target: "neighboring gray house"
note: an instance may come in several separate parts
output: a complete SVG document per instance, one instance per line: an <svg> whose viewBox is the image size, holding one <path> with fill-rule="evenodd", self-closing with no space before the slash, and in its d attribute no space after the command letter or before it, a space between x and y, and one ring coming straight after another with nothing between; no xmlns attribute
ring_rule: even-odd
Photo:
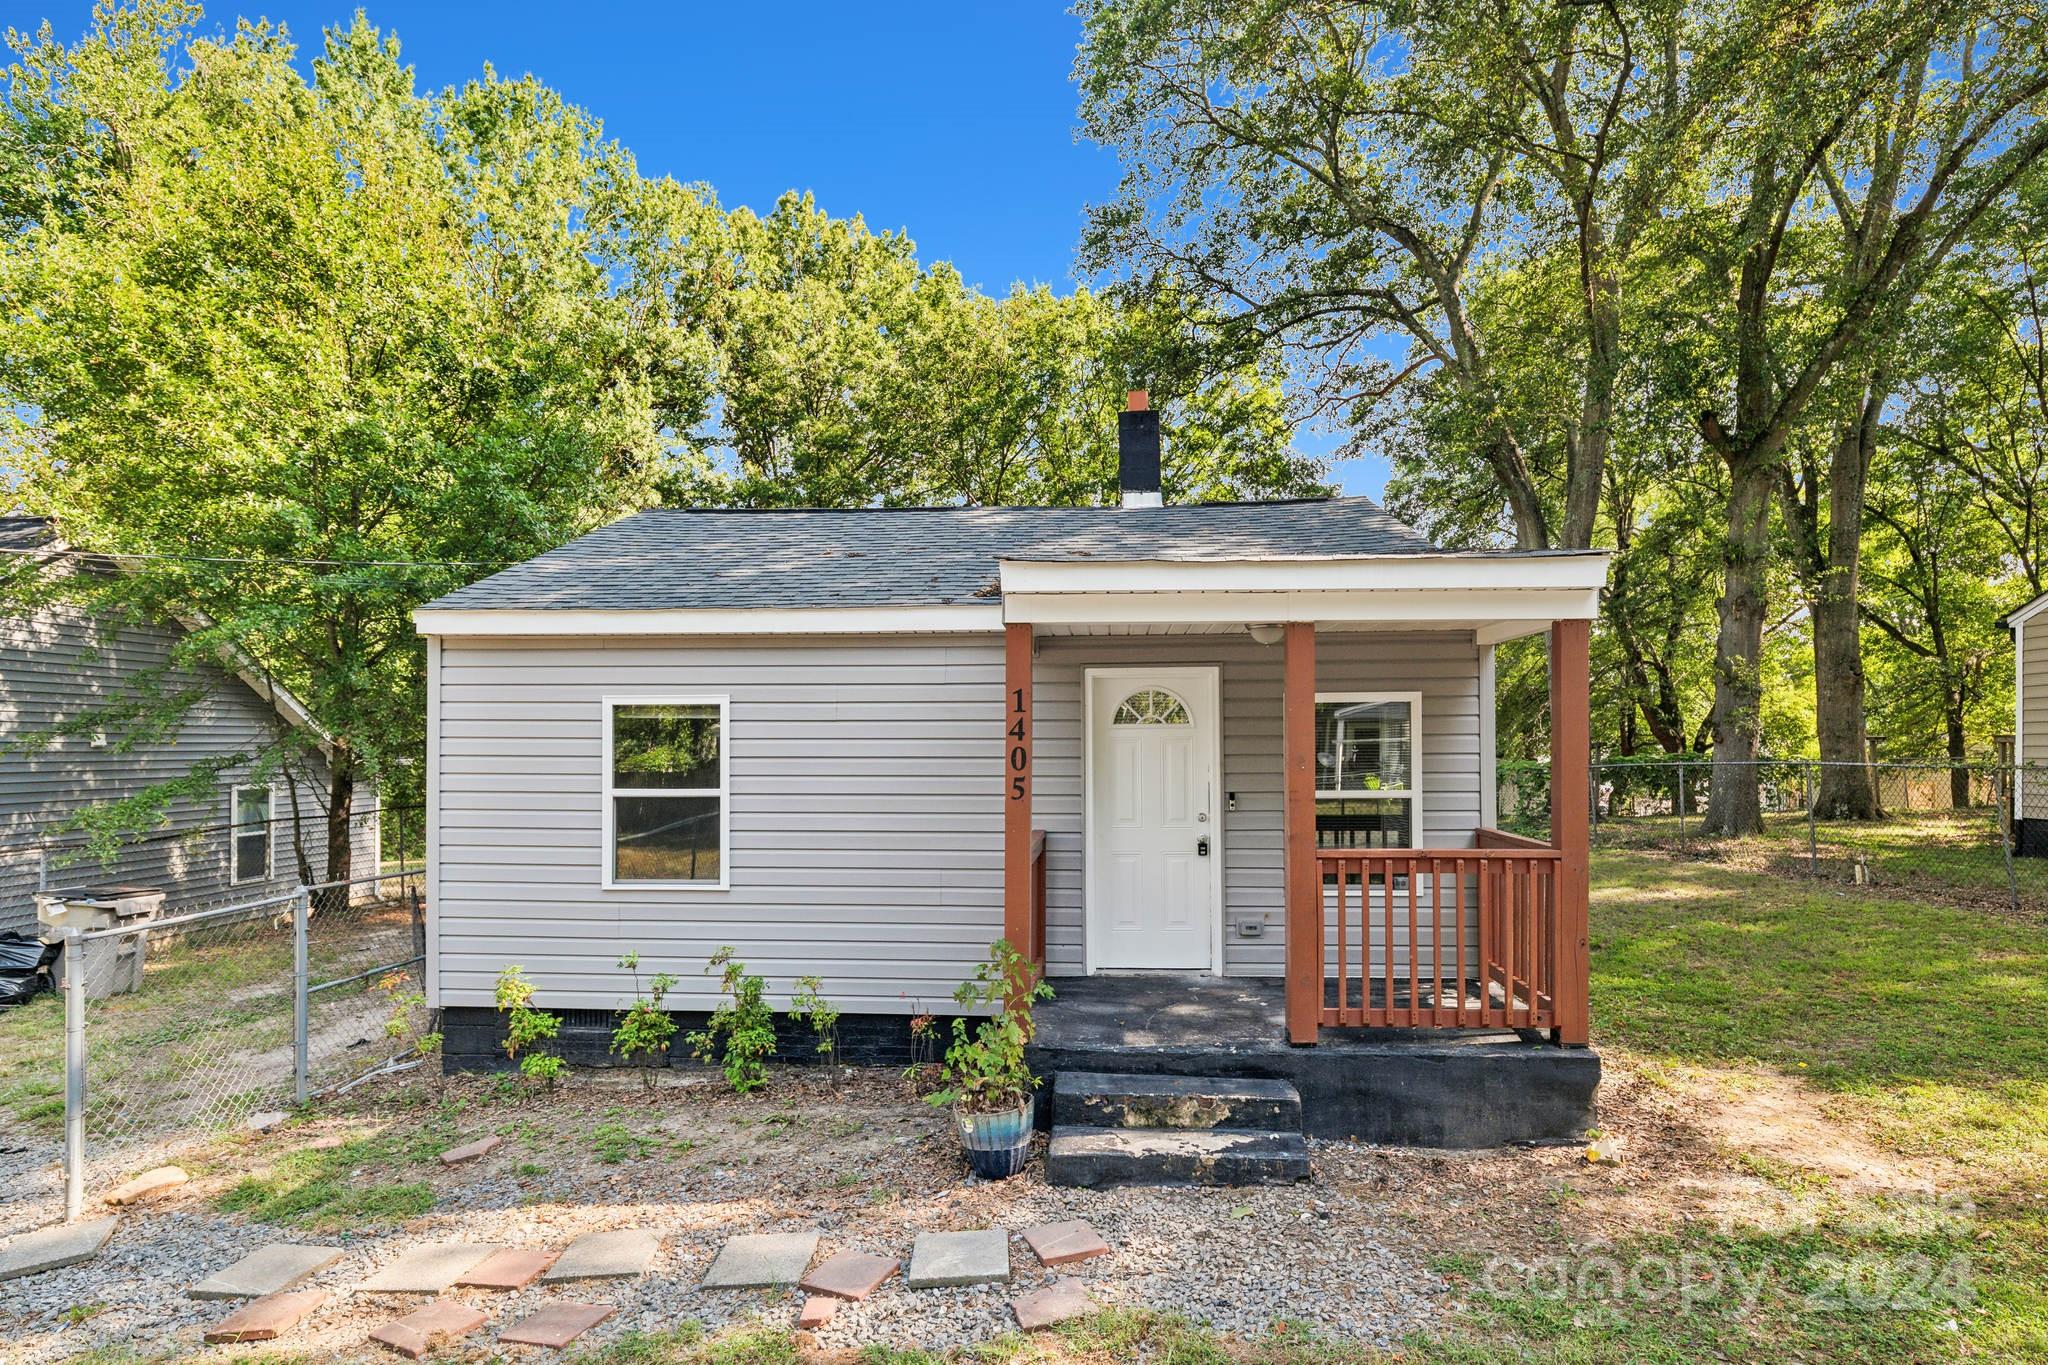
<svg viewBox="0 0 2048 1365"><path fill-rule="evenodd" d="M168 825L125 847L110 863L78 854L83 840L58 828L77 811L183 775L205 759L257 752L280 725L320 733L298 702L270 683L228 665L178 669L163 680L167 691L200 684L205 692L171 738L124 747L117 729L60 736L40 748L19 742L88 713L170 659L180 628L171 624L106 628L74 607L52 606L23 615L0 615L0 930L32 928L37 888L117 883L163 889L171 908L249 900L299 884L301 848L317 877L325 876L325 766L316 749L299 763L293 780L252 781L245 765L225 769L211 794L175 805ZM78 567L42 518L0 517L0 552L37 555L58 572ZM379 833L374 791L358 791L353 857L363 873L376 868Z"/></svg>
<svg viewBox="0 0 2048 1365"><path fill-rule="evenodd" d="M2015 639L2015 680L2014 760L2018 767L2013 806L2015 851L2023 856L2048 857L2048 594L2044 594L2004 618Z"/></svg>
<svg viewBox="0 0 2048 1365"><path fill-rule="evenodd" d="M415 618L428 643L429 993L455 1026L488 1027L496 973L520 962L552 1007L616 1010L631 992L615 961L624 950L684 979L669 1001L686 1012L716 1003L704 960L726 944L785 1002L795 977L815 973L848 1015L902 1016L939 1007L1002 935L1042 962L1065 998L1094 976L1098 995L1134 973L1262 990L1296 1044L1372 1028L1518 1029L1578 1045L1586 1040L1587 633L1608 562L1600 552L1447 553L1363 498L1160 506L1156 417L1136 405L1125 417L1122 507L642 512L424 606ZM1493 652L1499 642L1538 632L1552 636L1556 831L1547 845L1494 831Z"/></svg>

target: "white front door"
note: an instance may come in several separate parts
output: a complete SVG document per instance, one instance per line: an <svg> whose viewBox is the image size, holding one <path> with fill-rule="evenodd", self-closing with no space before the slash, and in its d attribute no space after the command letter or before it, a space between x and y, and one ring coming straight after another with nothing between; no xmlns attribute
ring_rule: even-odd
<svg viewBox="0 0 2048 1365"><path fill-rule="evenodd" d="M1090 669L1087 804L1087 955L1089 970L1146 969L1212 970L1216 962L1221 853L1218 807L1218 674L1214 668Z"/></svg>

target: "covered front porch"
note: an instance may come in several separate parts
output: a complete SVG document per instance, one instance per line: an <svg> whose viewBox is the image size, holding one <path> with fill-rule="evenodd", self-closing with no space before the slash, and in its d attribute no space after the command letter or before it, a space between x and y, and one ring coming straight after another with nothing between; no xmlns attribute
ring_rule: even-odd
<svg viewBox="0 0 2048 1365"><path fill-rule="evenodd" d="M1498 1062L1539 1042L1580 1048L1587 1042L1588 635L1605 561L1597 556L1440 556L1422 560L1316 559L1286 563L1217 561L1123 564L1005 561L1005 935L1051 973L1061 999L1042 1016L1041 1048L1064 1050L1084 1022L1122 1019L1126 1049L1138 1018L1171 1021L1181 1052L1308 1049L1346 1053L1431 1039ZM1538 632L1549 638L1552 786L1550 839L1530 840L1491 828L1493 646ZM1162 713L1185 727L1185 743L1114 729ZM1363 785L1340 770L1348 744L1377 766ZM1340 731L1358 714L1386 727L1358 742ZM1131 974L1156 941L1160 974ZM1203 915L1212 915L1215 948L1202 955ZM1163 990L1169 1010L1148 1016L1145 1002Z"/></svg>

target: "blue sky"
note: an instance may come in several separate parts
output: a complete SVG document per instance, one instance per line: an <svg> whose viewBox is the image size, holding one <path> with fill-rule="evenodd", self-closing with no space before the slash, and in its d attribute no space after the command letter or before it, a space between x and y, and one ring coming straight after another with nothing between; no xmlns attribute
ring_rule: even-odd
<svg viewBox="0 0 2048 1365"><path fill-rule="evenodd" d="M1118 173L1113 154L1075 138L1075 94L1069 78L1080 27L1059 0L897 0L883 5L771 0L750 3L420 3L416 0L375 0L365 6L372 21L397 35L424 88L459 82L490 62L506 73L533 73L603 120L608 133L633 150L644 171L712 184L725 204L766 208L787 188L807 189L834 215L862 214L873 227L907 229L925 261L948 260L987 291L1004 291L1015 279L1069 289L1084 205L1113 195ZM237 14L283 22L304 48L317 47L319 29L352 16L350 0L251 2L240 7L208 2L206 27L231 26ZM0 0L0 19L29 30L47 17L60 39L72 40L90 24L90 0ZM1377 493L1386 473L1373 459L1337 471L1349 491ZM1334 438L1304 433L1304 448L1328 450Z"/></svg>

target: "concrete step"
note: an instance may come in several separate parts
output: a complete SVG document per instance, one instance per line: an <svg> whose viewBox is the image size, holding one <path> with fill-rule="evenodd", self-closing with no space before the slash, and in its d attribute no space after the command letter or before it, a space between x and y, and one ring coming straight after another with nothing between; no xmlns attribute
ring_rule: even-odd
<svg viewBox="0 0 2048 1365"><path fill-rule="evenodd" d="M1300 1132L1302 1127L1301 1097L1294 1086L1284 1081L1248 1078L1061 1071L1053 1079L1053 1122L1057 1125L1110 1128L1141 1128Z"/></svg>
<svg viewBox="0 0 2048 1365"><path fill-rule="evenodd" d="M1223 1186L1285 1184L1312 1178L1306 1143L1299 1133L1234 1130L1066 1126L1054 1127L1047 1156L1046 1177L1048 1184L1092 1188L1138 1185L1190 1185Z"/></svg>

